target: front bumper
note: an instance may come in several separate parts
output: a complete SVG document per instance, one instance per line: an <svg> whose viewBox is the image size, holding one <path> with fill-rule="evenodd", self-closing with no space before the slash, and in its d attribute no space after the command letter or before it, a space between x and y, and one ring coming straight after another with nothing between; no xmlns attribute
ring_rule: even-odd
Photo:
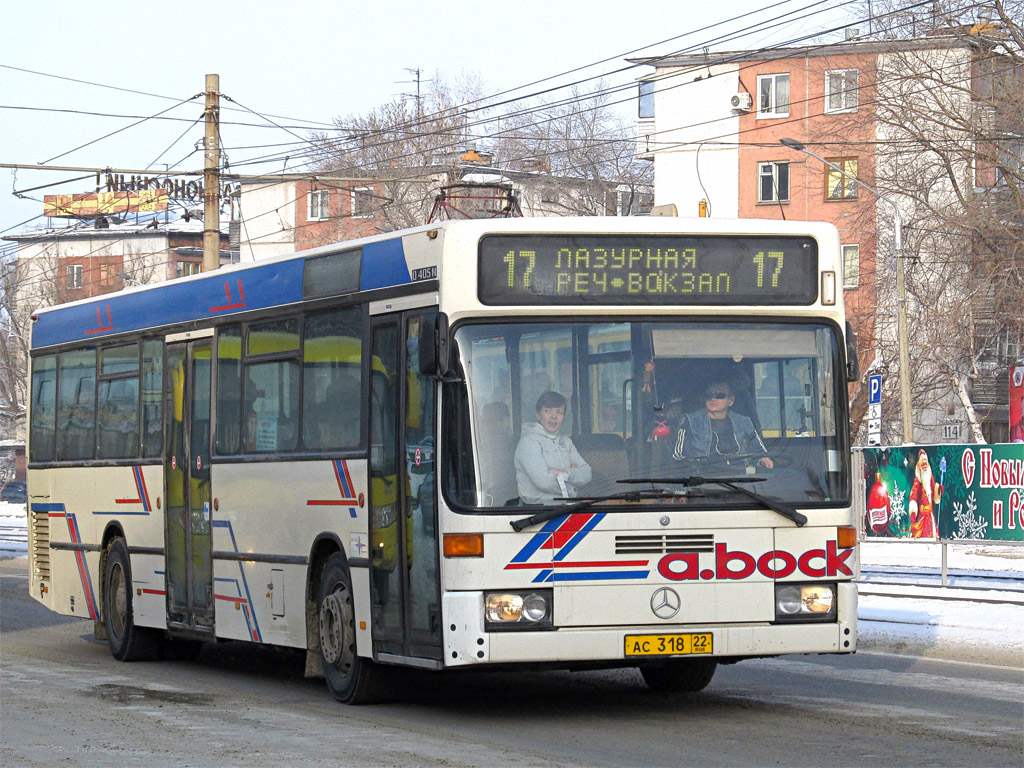
<svg viewBox="0 0 1024 768"><path fill-rule="evenodd" d="M852 582L840 582L838 586L838 612L836 621L827 623L773 624L763 622L637 625L609 627L564 627L549 631L507 631L487 633L483 627L483 592L449 592L444 595L444 628L445 664L450 667L479 664L550 663L554 664L619 663L626 665L639 663L642 659L625 657L625 635L707 632L713 635L713 657L737 658L812 653L853 653L857 648L857 587ZM704 655L675 657L691 659L708 658Z"/></svg>

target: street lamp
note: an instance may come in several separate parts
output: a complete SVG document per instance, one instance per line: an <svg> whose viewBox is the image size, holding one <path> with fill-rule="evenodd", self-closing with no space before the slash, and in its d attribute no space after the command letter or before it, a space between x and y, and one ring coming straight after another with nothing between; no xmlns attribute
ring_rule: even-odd
<svg viewBox="0 0 1024 768"><path fill-rule="evenodd" d="M899 376L901 411L904 443L914 443L910 390L909 369L909 356L907 341L906 297L904 268L902 264L902 239L900 211L895 202L835 164L807 149L803 143L791 138L781 138L780 143L788 148L802 152L818 160L833 170L862 187L893 208L894 243L895 263L897 278L897 329L899 360Z"/></svg>

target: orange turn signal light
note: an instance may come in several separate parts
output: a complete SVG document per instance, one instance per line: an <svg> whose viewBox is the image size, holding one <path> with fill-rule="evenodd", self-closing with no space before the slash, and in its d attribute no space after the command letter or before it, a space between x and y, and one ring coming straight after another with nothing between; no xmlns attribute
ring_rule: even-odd
<svg viewBox="0 0 1024 768"><path fill-rule="evenodd" d="M484 552L483 547L483 533L463 534L444 534L443 539L443 551L445 557L482 557Z"/></svg>
<svg viewBox="0 0 1024 768"><path fill-rule="evenodd" d="M857 529L854 527L844 526L837 529L837 546L840 548L854 548L857 544Z"/></svg>

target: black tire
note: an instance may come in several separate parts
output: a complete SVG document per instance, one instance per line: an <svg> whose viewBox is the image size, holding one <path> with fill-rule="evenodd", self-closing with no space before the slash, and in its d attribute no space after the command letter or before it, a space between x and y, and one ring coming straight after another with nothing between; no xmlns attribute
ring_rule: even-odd
<svg viewBox="0 0 1024 768"><path fill-rule="evenodd" d="M328 559L323 572L318 603L318 625L322 666L329 690L337 701L350 704L362 704L380 702L385 694L384 670L370 660L357 655L356 646L354 600L350 576L345 557L340 553L334 553Z"/></svg>
<svg viewBox="0 0 1024 768"><path fill-rule="evenodd" d="M717 668L717 662L710 660L692 660L688 661L672 661L652 663L640 666L640 672L646 684L653 690L661 692L695 692L703 690L711 681Z"/></svg>
<svg viewBox="0 0 1024 768"><path fill-rule="evenodd" d="M158 654L162 633L156 629L135 627L133 611L133 595L130 562L124 538L117 537L110 543L106 556L103 579L103 611L109 646L112 656L119 661L153 660Z"/></svg>

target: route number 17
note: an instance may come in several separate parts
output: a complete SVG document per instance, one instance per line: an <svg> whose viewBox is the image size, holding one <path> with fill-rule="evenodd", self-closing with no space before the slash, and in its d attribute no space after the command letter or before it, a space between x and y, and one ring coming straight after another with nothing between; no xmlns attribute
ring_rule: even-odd
<svg viewBox="0 0 1024 768"><path fill-rule="evenodd" d="M771 272L771 287L776 288L779 284L779 277L783 267L784 252L770 252L767 255L767 261L775 261L774 269L770 264L767 265ZM757 287L761 288L765 287L765 276L766 260L764 252L759 252L753 257L753 261L757 266Z"/></svg>
<svg viewBox="0 0 1024 768"><path fill-rule="evenodd" d="M518 251L510 250L502 260L508 265L508 280L507 284L509 288L516 288L516 265L518 261L522 270L522 282L520 287L526 289L530 287L532 274L535 266L536 256L535 251Z"/></svg>

